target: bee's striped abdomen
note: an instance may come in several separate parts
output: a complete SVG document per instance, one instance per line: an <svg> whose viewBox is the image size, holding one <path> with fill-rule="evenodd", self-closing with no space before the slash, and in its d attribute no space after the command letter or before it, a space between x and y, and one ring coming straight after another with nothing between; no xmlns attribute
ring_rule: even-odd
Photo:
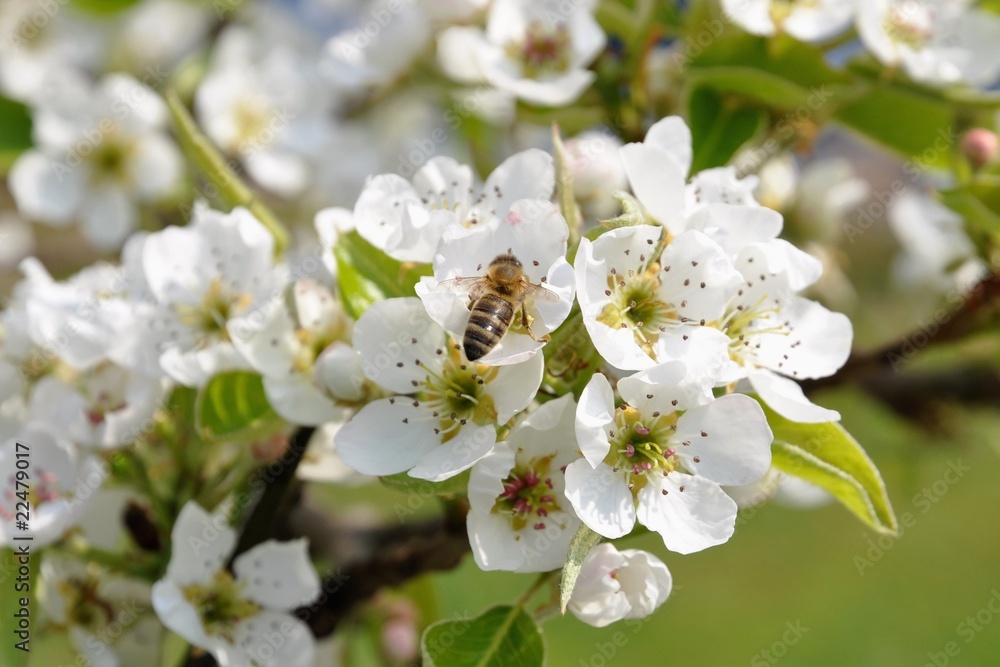
<svg viewBox="0 0 1000 667"><path fill-rule="evenodd" d="M494 294L486 294L475 302L466 327L463 344L466 357L469 361L474 361L484 356L496 346L509 327L514 313L514 308L509 302Z"/></svg>

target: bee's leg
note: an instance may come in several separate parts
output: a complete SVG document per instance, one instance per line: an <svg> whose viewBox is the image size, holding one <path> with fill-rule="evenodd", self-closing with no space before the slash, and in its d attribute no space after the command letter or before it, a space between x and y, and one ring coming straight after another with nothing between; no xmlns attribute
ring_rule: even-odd
<svg viewBox="0 0 1000 667"><path fill-rule="evenodd" d="M531 330L525 304L521 303L521 323L526 333L536 342L547 342L551 339L547 335L542 338L537 338Z"/></svg>

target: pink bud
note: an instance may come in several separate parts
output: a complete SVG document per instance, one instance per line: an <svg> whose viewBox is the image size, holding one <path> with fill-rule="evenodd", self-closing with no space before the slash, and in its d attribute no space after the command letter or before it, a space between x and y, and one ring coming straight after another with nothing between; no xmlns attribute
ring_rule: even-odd
<svg viewBox="0 0 1000 667"><path fill-rule="evenodd" d="M976 170L995 161L1000 153L1000 141L995 133L984 128L974 128L965 133L961 143L961 150Z"/></svg>

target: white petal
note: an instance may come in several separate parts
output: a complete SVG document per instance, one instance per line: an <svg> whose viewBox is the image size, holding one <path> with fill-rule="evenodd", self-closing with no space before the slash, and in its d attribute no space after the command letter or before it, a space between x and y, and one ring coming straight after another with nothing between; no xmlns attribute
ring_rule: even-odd
<svg viewBox="0 0 1000 667"><path fill-rule="evenodd" d="M499 218L505 217L515 201L522 199L550 199L555 188L555 171L552 157L547 152L537 149L530 149L512 155L502 162L490 175L482 188L483 200L476 208L484 213L491 213Z"/></svg>
<svg viewBox="0 0 1000 667"><path fill-rule="evenodd" d="M345 464L362 473L372 475L389 475L409 470L426 454L440 445L440 436L434 433L435 423L431 419L428 410L410 405L409 399L402 397L395 399L382 399L365 405L334 437L338 453Z"/></svg>
<svg viewBox="0 0 1000 667"><path fill-rule="evenodd" d="M298 373L279 378L268 376L263 377L264 390L269 403L279 415L290 422L301 425L316 426L333 420L339 417L344 410L334 404L333 400L318 388L308 376Z"/></svg>
<svg viewBox="0 0 1000 667"><path fill-rule="evenodd" d="M316 362L315 375L333 398L345 401L357 401L363 399L365 392L365 380L362 368L360 355L348 345L340 342L334 342L321 353Z"/></svg>
<svg viewBox="0 0 1000 667"><path fill-rule="evenodd" d="M233 571L240 582L246 586L243 591L246 597L271 610L290 610L310 604L320 593L320 582L308 556L308 541L304 538L285 542L267 541L238 556L233 563Z"/></svg>
<svg viewBox="0 0 1000 667"><path fill-rule="evenodd" d="M462 427L452 439L436 447L421 457L417 464L409 470L410 476L436 482L450 478L469 468L492 451L496 441L496 429L492 424L482 426L471 424Z"/></svg>
<svg viewBox="0 0 1000 667"><path fill-rule="evenodd" d="M781 416L793 421L803 423L822 423L839 421L841 417L839 412L821 407L811 402L804 394L800 386L792 380L766 370L759 370L750 374L748 378L754 389L765 403Z"/></svg>
<svg viewBox="0 0 1000 667"><path fill-rule="evenodd" d="M166 577L169 582L178 586L185 586L193 584L208 584L224 566L236 542L236 533L229 527L225 516L220 514L210 515L195 502L189 501L181 511L172 530L172 551Z"/></svg>
<svg viewBox="0 0 1000 667"><path fill-rule="evenodd" d="M703 478L677 473L671 473L667 476L654 475L649 477L649 483L639 492L637 518L646 527L660 533L666 547L672 551L683 554L693 553L726 542L734 533L737 505L716 483Z"/></svg>
<svg viewBox="0 0 1000 667"><path fill-rule="evenodd" d="M620 154L634 194L653 217L675 235L684 230L685 186L686 171L675 157L660 148L643 144L631 143L620 148Z"/></svg>
<svg viewBox="0 0 1000 667"><path fill-rule="evenodd" d="M672 590L672 577L665 564L650 553L635 548L621 551L627 563L617 571L622 590L632 607L625 618L643 618L653 613L669 596Z"/></svg>
<svg viewBox="0 0 1000 667"><path fill-rule="evenodd" d="M721 317L730 296L744 280L722 248L703 233L692 230L679 235L669 243L662 256L661 286L659 291L661 299L675 307L679 315L697 323L703 320L710 322Z"/></svg>
<svg viewBox="0 0 1000 667"><path fill-rule="evenodd" d="M158 617L167 628L182 637L193 645L208 650L214 648L217 642L207 636L198 611L187 599L177 583L168 579L156 581L152 589L152 605Z"/></svg>
<svg viewBox="0 0 1000 667"><path fill-rule="evenodd" d="M415 392L414 382L419 382L427 378L428 372L422 365L437 369L441 364L435 351L445 344L445 334L428 316L421 301L416 298L394 298L374 304L365 311L356 323L353 332L353 347L361 356L365 377L387 389L402 394Z"/></svg>
<svg viewBox="0 0 1000 667"><path fill-rule="evenodd" d="M740 394L731 394L719 398L703 406L692 408L680 417L672 441L691 443L676 445L677 455L687 470L723 485L739 485L751 483L762 477L770 467L772 434L760 405L753 398Z"/></svg>
<svg viewBox="0 0 1000 667"><path fill-rule="evenodd" d="M722 0L722 7L726 17L751 34L766 36L775 35L776 28L770 14L771 0Z"/></svg>
<svg viewBox="0 0 1000 667"><path fill-rule="evenodd" d="M183 161L179 150L165 135L158 133L151 133L144 136L132 145L126 165L132 186L139 197L144 200L154 200L169 194L170 190L179 184L183 168Z"/></svg>
<svg viewBox="0 0 1000 667"><path fill-rule="evenodd" d="M685 175L690 171L692 159L692 139L690 130L682 117L678 116L670 116L662 119L651 126L646 135L643 145L659 148L674 158L681 167Z"/></svg>
<svg viewBox="0 0 1000 667"><path fill-rule="evenodd" d="M597 533L612 539L621 537L629 533L634 526L636 518L635 502L621 472L614 472L610 466L601 462L595 469L585 460L581 459L567 466L565 475L566 487L565 494L582 521Z"/></svg>
<svg viewBox="0 0 1000 667"><path fill-rule="evenodd" d="M788 323L791 331L788 335L759 335L758 341L762 347L755 352L760 365L799 380L826 377L837 371L846 361L850 353L853 334L851 322L845 315L830 311L818 303L801 297L792 297L777 316Z"/></svg>
<svg viewBox="0 0 1000 667"><path fill-rule="evenodd" d="M532 401L541 383L544 370L544 360L542 355L536 355L526 361L518 364L500 366L494 379L484 385L486 391L493 399L495 408L497 412L497 423L505 423L515 414L526 408Z"/></svg>
<svg viewBox="0 0 1000 667"><path fill-rule="evenodd" d="M437 60L443 72L450 78L461 83L476 83L482 81L484 77L477 54L480 49L486 46L484 33L480 28L453 26L442 31L437 37Z"/></svg>
<svg viewBox="0 0 1000 667"><path fill-rule="evenodd" d="M51 159L39 151L29 150L22 154L11 168L9 179L10 189L19 210L24 216L55 225L64 225L72 220L83 199L87 175L85 167L69 165Z"/></svg>
<svg viewBox="0 0 1000 667"><path fill-rule="evenodd" d="M582 392L576 412L575 427L576 439L581 452L592 467L597 467L607 455L610 450L609 432L614 423L615 402L612 388L606 377L600 373L595 373Z"/></svg>
<svg viewBox="0 0 1000 667"><path fill-rule="evenodd" d="M302 621L290 614L270 611L264 611L238 623L233 630L233 641L239 652L230 659L220 656L219 667L247 667L251 664L263 667L314 667L315 640L309 627ZM242 653L251 658L252 663L245 662L246 658Z"/></svg>
<svg viewBox="0 0 1000 667"><path fill-rule="evenodd" d="M125 239L138 225L138 215L136 205L122 188L109 186L92 191L84 201L80 214L83 233L92 244L99 249L107 251L119 249Z"/></svg>
<svg viewBox="0 0 1000 667"><path fill-rule="evenodd" d="M693 229L703 232L722 247L730 257L734 258L745 245L753 242L768 241L777 237L783 226L781 213L762 206L746 206L721 203L708 203L692 213L687 220L688 229Z"/></svg>

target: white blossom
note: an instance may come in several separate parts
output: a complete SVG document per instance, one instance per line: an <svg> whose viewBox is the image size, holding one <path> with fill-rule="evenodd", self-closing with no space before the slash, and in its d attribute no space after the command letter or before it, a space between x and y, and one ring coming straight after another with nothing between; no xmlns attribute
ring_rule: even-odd
<svg viewBox="0 0 1000 667"><path fill-rule="evenodd" d="M350 345L352 324L331 292L324 286L311 279L303 278L293 283L291 308L286 308L284 301L273 301L265 312L258 310L232 323L233 343L255 370L262 374L264 390L272 407L284 418L296 424L316 425L342 417L343 408L338 408L337 401L356 401L363 397L365 391L360 359Z"/></svg>
<svg viewBox="0 0 1000 667"><path fill-rule="evenodd" d="M592 14L597 3L592 0L561 2L556 0L494 0L490 8L485 31L474 27L453 27L442 32L438 39L438 62L447 75L463 83L486 82L529 103L546 106L562 106L574 102L594 81L595 75L586 69L604 48L606 37Z"/></svg>
<svg viewBox="0 0 1000 667"><path fill-rule="evenodd" d="M551 155L535 148L511 156L495 169L482 186L478 185L471 168L447 157L434 157L416 171L411 182L396 174L383 174L370 178L354 207L354 222L361 236L393 258L403 261L430 262L445 230L454 228L451 233L495 226L509 211L514 201L522 199L549 199L556 183Z"/></svg>
<svg viewBox="0 0 1000 667"><path fill-rule="evenodd" d="M515 364L534 358L543 346L543 337L553 332L566 318L572 308L575 288L572 268L565 259L569 229L556 204L543 200L520 200L513 203L508 214L496 226L470 233L454 226L446 230L434 259L434 276L422 278L415 288L430 317L447 330L461 337L465 332L472 307L469 291L486 272L492 261L501 255L513 255L520 264L526 281L536 286L523 305L533 337L524 330L520 308L514 308L510 327L494 348L478 361L493 366Z"/></svg>
<svg viewBox="0 0 1000 667"><path fill-rule="evenodd" d="M760 478L770 467L771 430L758 403L745 395L733 394L712 400L711 393L685 381L686 370L682 362L671 361L618 381L618 389L625 403L616 409L612 388L604 376L596 373L583 391L577 411L576 434L583 457L566 468L566 495L583 521L595 532L613 539L629 534L636 521L659 533L668 549L686 554L726 542L733 533L737 507L719 486L746 484Z"/></svg>
<svg viewBox="0 0 1000 667"><path fill-rule="evenodd" d="M496 443L496 428L526 407L532 400L542 379L543 363L540 355L521 364L496 367L466 361L461 351L462 347L429 318L418 298L396 298L372 304L354 325L353 346L361 355L363 373L371 381L394 395L368 403L335 435L336 450L346 465L368 475L387 475L408 471L410 476L439 482L468 468L488 454Z"/></svg>
<svg viewBox="0 0 1000 667"><path fill-rule="evenodd" d="M312 667L315 643L309 627L291 613L295 608L310 604L320 593L320 582L309 560L305 538L282 543L269 540L236 557L232 565L232 574L224 569L236 543L236 534L222 515L211 515L193 502L187 502L171 531L172 546L171 557L165 577L155 583L152 590L153 607L164 625L194 645L211 653L221 667L244 667L253 664L263 667ZM268 633L277 633L279 641L269 641Z"/></svg>
<svg viewBox="0 0 1000 667"><path fill-rule="evenodd" d="M990 12L974 7L969 0L874 0L858 4L857 30L863 44L882 63L891 67L902 66L912 79L935 85L965 83L984 88L995 82L1000 72L1000 49L996 48L996 35L1000 28L1000 18Z"/></svg>
<svg viewBox="0 0 1000 667"><path fill-rule="evenodd" d="M163 199L177 186L182 172L181 154L165 132L167 117L166 107L153 91L126 75L109 74L93 89L81 84L60 87L58 95L34 110L35 148L24 152L11 168L10 186L19 210L24 216L55 226L64 226L76 220L81 222L83 234L99 249L115 249L138 224L138 204Z"/></svg>
<svg viewBox="0 0 1000 667"><path fill-rule="evenodd" d="M576 440L573 434L576 406L570 395L543 404L517 424L506 439L472 468L468 492L470 510L467 521L470 542L476 562L482 570L507 570L519 572L534 572L558 569L565 563L567 546L581 523L564 496L564 471L566 466L578 457Z"/></svg>
<svg viewBox="0 0 1000 667"><path fill-rule="evenodd" d="M578 619L594 627L602 627L623 619L646 618L667 600L672 590L672 577L664 562L646 551L634 549L618 550L612 543L602 543L594 547L585 557L569 603L569 609Z"/></svg>
<svg viewBox="0 0 1000 667"><path fill-rule="evenodd" d="M780 30L800 40L808 42L818 42L833 38L847 29L853 19L857 2L853 0L816 0L809 2L789 2L785 0L723 0L722 5L727 17L750 33L765 36L772 36Z"/></svg>
<svg viewBox="0 0 1000 667"><path fill-rule="evenodd" d="M90 498L109 476L95 457L82 453L69 442L54 435L47 426L31 422L0 442L0 470L4 471L0 484L0 546L13 547L15 537L31 537L33 547L39 548L58 541L66 531L77 523Z"/></svg>

